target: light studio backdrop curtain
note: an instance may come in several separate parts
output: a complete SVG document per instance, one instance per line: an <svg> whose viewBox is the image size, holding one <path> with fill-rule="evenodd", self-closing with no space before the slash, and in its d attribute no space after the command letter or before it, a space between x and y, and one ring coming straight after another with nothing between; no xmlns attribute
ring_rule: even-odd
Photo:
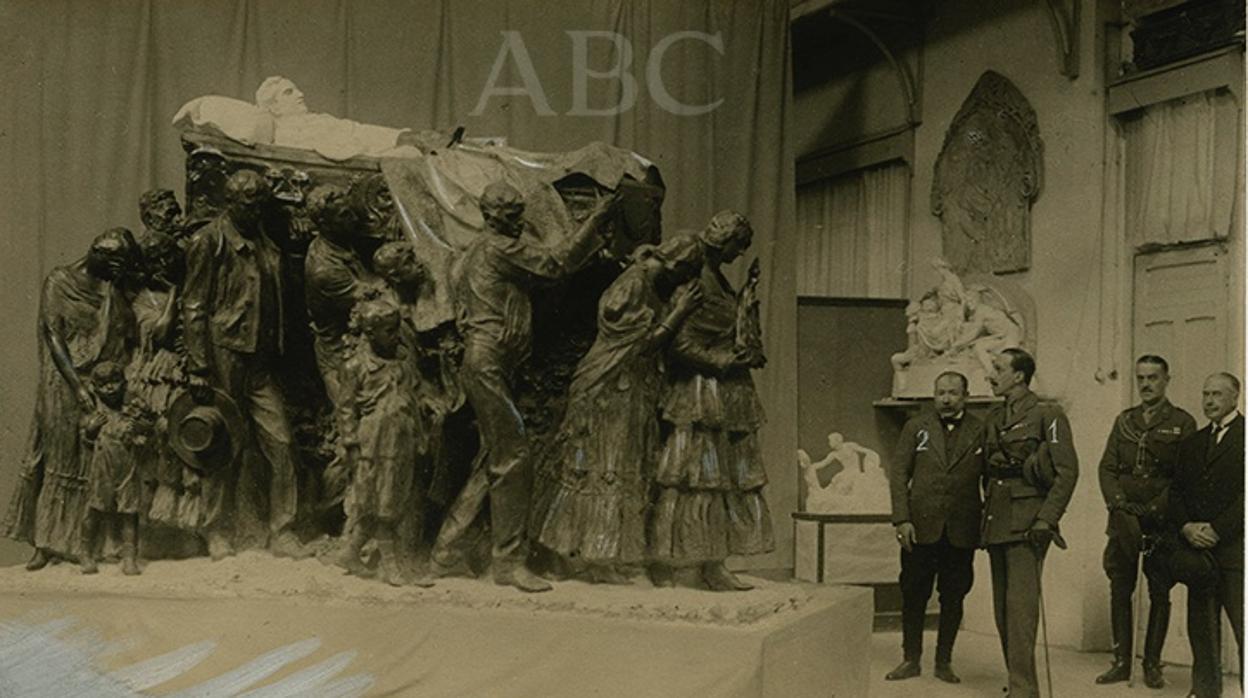
<svg viewBox="0 0 1248 698"><path fill-rule="evenodd" d="M907 261L909 169L904 162L899 161L812 182L801 187L797 194L797 226L798 232L797 289L798 295L873 298L899 298L905 296L905 266Z"/></svg>
<svg viewBox="0 0 1248 698"><path fill-rule="evenodd" d="M1225 91L1211 91L1165 102L1144 109L1123 123L1126 221L1128 239L1136 246L1153 243L1163 244L1227 238L1232 229L1235 195L1243 185L1237 178L1240 140L1238 108L1231 94Z"/></svg>
<svg viewBox="0 0 1248 698"><path fill-rule="evenodd" d="M792 235L793 167L788 138L790 80L787 3L768 0L287 0L203 0L191 3L150 0L5 0L0 9L0 282L4 297L0 312L6 370L0 373L0 501L8 501L32 406L35 383L35 310L41 279L50 269L80 257L93 235L112 225L139 229L137 198L154 185L183 191L184 154L169 119L184 102L210 93L252 101L256 87L268 75L285 75L303 89L309 109L387 126L450 129L463 124L471 135L505 135L513 146L536 150L566 150L596 139L641 152L658 164L669 188L664 210L666 230L701 228L716 209L735 207L752 219L756 233L750 254L762 257L764 318L770 363L757 378L771 420L764 434L780 555L753 564L778 565L791 558L789 512L795 505L797 487L791 462L795 433L795 318ZM567 32L614 32L626 38L630 51L601 36L588 36L584 63L591 71L606 72L623 54L635 91L616 80L589 80L582 110L607 110L634 91L633 105L613 115L568 115L576 107L574 36ZM545 103L522 94L492 98L473 116L504 41L503 31L516 32L498 86L524 85L514 45L521 44ZM700 106L720 101L719 107L699 115L675 114L670 104ZM677 32L703 32L723 40L717 46ZM0 562L12 562L23 550L0 547ZM648 73L658 46L667 51Z"/></svg>

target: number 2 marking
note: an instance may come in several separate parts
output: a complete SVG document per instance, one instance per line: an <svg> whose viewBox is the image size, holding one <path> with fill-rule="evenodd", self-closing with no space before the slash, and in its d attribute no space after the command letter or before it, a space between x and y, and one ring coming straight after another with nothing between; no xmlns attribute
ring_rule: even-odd
<svg viewBox="0 0 1248 698"><path fill-rule="evenodd" d="M1056 420L1050 423L1049 431L1050 435L1050 442L1054 444L1058 444L1058 439L1057 432L1058 426Z"/></svg>
<svg viewBox="0 0 1248 698"><path fill-rule="evenodd" d="M917 435L919 438L919 443L916 447L916 452L922 452L928 450L929 436L929 432L925 429L918 431Z"/></svg>

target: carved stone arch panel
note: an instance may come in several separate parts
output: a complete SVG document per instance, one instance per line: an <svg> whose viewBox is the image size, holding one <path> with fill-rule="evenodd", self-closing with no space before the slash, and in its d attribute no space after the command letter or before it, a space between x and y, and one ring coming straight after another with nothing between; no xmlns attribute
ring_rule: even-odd
<svg viewBox="0 0 1248 698"><path fill-rule="evenodd" d="M989 70L982 75L953 119L935 166L930 202L932 213L941 219L943 255L958 273L1006 273L1026 270L1030 265L1030 208L1043 188L1043 148L1036 113L1022 93L1007 77Z"/></svg>

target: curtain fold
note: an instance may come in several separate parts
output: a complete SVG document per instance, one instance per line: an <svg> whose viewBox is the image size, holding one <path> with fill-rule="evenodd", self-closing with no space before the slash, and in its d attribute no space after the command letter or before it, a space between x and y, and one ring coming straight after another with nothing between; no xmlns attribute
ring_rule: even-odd
<svg viewBox="0 0 1248 698"><path fill-rule="evenodd" d="M140 227L136 200L144 190L160 185L182 192L185 154L169 121L182 103L212 93L250 101L262 79L282 74L299 85L311 110L386 126L449 129L463 124L472 136L504 135L515 146L536 150L567 150L597 139L640 152L660 166L669 189L664 211L665 230L700 229L718 208L739 208L755 225L754 253L763 258L763 309L770 363L757 377L771 420L762 437L774 482L771 488L783 559L791 558L786 512L795 506L797 487L790 461L796 438L792 387L796 377L793 224L793 162L789 137L791 81L788 36L789 3L754 0L607 0L544 2L529 0L209 0L182 3L155 0L10 0L1 6L0 92L6 96L0 127L3 243L0 279L9 294L0 310L8 356L17 368L0 377L0 393L13 408L0 424L0 445L7 454L20 453L34 388L34 304L43 274L82 255L92 236L110 226ZM638 87L632 108L613 115L571 115L577 69L570 32L619 32L633 47L628 70ZM495 96L473 114L503 44L503 31L518 32L554 116L538 114L526 95ZM599 108L617 103L624 89L618 80L588 79L586 104ZM587 68L603 72L619 57L610 40L590 38L586 55ZM658 45L677 32L700 32L721 39L723 51L689 36L671 43L651 78L647 69ZM660 88L683 104L723 103L707 114L676 115L654 97ZM7 500L17 463L0 458L0 500ZM522 85L513 55L499 84Z"/></svg>
<svg viewBox="0 0 1248 698"><path fill-rule="evenodd" d="M905 298L908 236L909 167L898 161L809 183L798 190L796 207L799 255L797 271L799 295L839 297L888 298Z"/></svg>
<svg viewBox="0 0 1248 698"><path fill-rule="evenodd" d="M1134 245L1165 244L1227 238L1230 233L1236 192L1239 186L1237 160L1241 151L1239 147L1238 108L1229 92L1218 91L1197 94L1148 107L1123 123L1126 220L1128 240Z"/></svg>

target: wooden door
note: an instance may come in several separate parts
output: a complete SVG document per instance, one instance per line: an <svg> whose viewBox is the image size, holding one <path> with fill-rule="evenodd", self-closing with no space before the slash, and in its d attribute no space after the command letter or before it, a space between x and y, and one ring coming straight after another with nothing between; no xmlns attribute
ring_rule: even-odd
<svg viewBox="0 0 1248 698"><path fill-rule="evenodd" d="M1200 427L1207 422L1201 410L1200 394L1205 376L1218 371L1234 371L1239 362L1232 354L1231 312L1240 312L1239 303L1232 303L1229 254L1221 243L1138 254L1135 259L1133 321L1133 355L1158 354L1170 363L1171 381L1166 394L1172 402L1190 412ZM1191 658L1186 625L1186 588L1179 584L1171 593L1172 615L1163 660L1190 666ZM1237 665L1235 642L1229 623L1223 618L1223 666L1229 669ZM1141 655L1147 615L1143 611L1136 620L1138 628L1136 653ZM1182 685L1186 679L1181 668L1170 669L1168 681ZM1147 609L1146 595L1139 608Z"/></svg>

